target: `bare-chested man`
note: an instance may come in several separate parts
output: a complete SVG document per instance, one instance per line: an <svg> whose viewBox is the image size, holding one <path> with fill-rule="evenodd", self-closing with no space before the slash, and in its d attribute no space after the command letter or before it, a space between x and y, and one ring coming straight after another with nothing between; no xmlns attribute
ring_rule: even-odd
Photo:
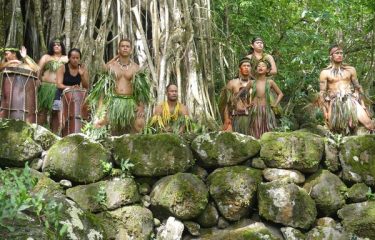
<svg viewBox="0 0 375 240"><path fill-rule="evenodd" d="M370 118L360 97L363 92L362 88L358 81L356 71L354 67L344 64L343 63L343 50L339 45L334 45L329 50L331 64L320 72L320 99L322 103L325 120L330 130L337 133L346 134L350 134L357 126L359 121L364 127L370 130L374 130L374 123Z"/></svg>
<svg viewBox="0 0 375 240"><path fill-rule="evenodd" d="M56 90L56 73L59 68L64 64L68 62L68 57L65 55L66 53L65 47L63 43L60 39L57 38L50 41L48 48L48 53L42 56L38 64L40 69L39 79L43 82L39 88L38 93L38 109L39 113L38 118L38 124L47 124L48 115L51 114L50 125L51 129L56 132L59 126L55 124L59 122L58 121L59 106L53 106L54 99Z"/></svg>
<svg viewBox="0 0 375 240"><path fill-rule="evenodd" d="M259 139L263 133L271 131L276 127L276 120L274 110L280 102L283 96L282 92L275 82L271 79L267 78L268 73L271 69L271 65L268 61L264 60L260 60L256 66L256 75L255 80L250 83L249 87L251 87L250 92L251 97L250 104L251 106L249 111L250 123L250 127L249 131L252 136ZM273 96L271 90L277 95L276 100L273 99Z"/></svg>
<svg viewBox="0 0 375 240"><path fill-rule="evenodd" d="M251 48L249 53L246 57L250 59L251 59L252 75L254 78L256 74L256 68L258 61L262 60L266 60L267 61L271 64L271 68L269 72L268 71L268 75L276 75L277 73L277 69L275 61L272 55L268 54L264 52L264 43L262 38L258 37L254 37L251 42Z"/></svg>
<svg viewBox="0 0 375 240"><path fill-rule="evenodd" d="M224 124L223 129L226 131L233 131L249 135L249 123L248 110L250 102L250 97L249 92L246 88L250 82L250 77L251 67L249 58L244 58L240 60L239 67L239 77L231 80L227 83L225 91L226 105L224 111Z"/></svg>
<svg viewBox="0 0 375 240"><path fill-rule="evenodd" d="M144 107L144 103L139 101L138 97L134 94L135 89L134 86L136 80L135 76L139 70L139 66L131 60L132 48L132 42L128 39L122 39L119 43L118 55L106 64L107 71L114 73L115 77L115 85L112 98L107 101L104 101L105 96L100 100L99 109L103 109L105 106L107 112L102 118L98 119L94 122L94 126L98 128L103 126L109 123L110 124L113 135L120 135L128 132L135 133L140 132L143 128L145 124ZM144 90L149 91L149 88Z"/></svg>
<svg viewBox="0 0 375 240"><path fill-rule="evenodd" d="M157 128L157 131L164 132L168 132L181 133L185 131L185 127L186 119L189 115L187 107L183 104L178 101L178 88L176 84L170 83L166 88L167 101L165 101L155 107L153 116L150 122L151 127Z"/></svg>

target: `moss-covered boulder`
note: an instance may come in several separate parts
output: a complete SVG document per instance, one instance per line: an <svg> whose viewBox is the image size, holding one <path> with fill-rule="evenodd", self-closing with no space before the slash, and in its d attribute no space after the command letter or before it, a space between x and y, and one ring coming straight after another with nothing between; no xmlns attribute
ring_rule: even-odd
<svg viewBox="0 0 375 240"><path fill-rule="evenodd" d="M106 175L103 163L109 162L109 152L100 144L91 140L82 134L72 134L56 142L48 151L45 157L44 163L42 168L44 172L49 172L51 177L55 179L66 179L78 183L90 183L98 181Z"/></svg>
<svg viewBox="0 0 375 240"><path fill-rule="evenodd" d="M189 147L178 135L166 133L150 135L126 135L113 138L113 152L116 164L120 166L122 158L124 160L129 159L134 166L131 169L132 174L136 176L163 176L185 171L194 164L194 159L191 151Z"/></svg>
<svg viewBox="0 0 375 240"><path fill-rule="evenodd" d="M177 173L177 174L165 177L159 180L154 186L150 194L151 200L151 206L155 213L163 217L172 215L183 220L190 220L200 215L206 207L208 202L208 191L205 185L201 179L195 175L188 173Z"/></svg>
<svg viewBox="0 0 375 240"><path fill-rule="evenodd" d="M336 214L337 210L341 208L345 203L345 193L347 192L347 188L345 184L341 180L339 177L327 170L319 170L318 172L309 177L304 185L304 189L308 192L315 202L319 212L326 216Z"/></svg>
<svg viewBox="0 0 375 240"><path fill-rule="evenodd" d="M366 184L362 183L357 183L350 187L347 193L347 195L348 201L354 203L359 202L363 202L367 200L367 196L369 191L371 191L371 190Z"/></svg>
<svg viewBox="0 0 375 240"><path fill-rule="evenodd" d="M104 220L105 225L104 230L107 236L107 239L128 239L147 240L151 239L151 235L154 227L153 220L153 216L152 212L148 209L137 205L133 205L129 206L125 206L121 208L112 211L102 212L96 216Z"/></svg>
<svg viewBox="0 0 375 240"><path fill-rule="evenodd" d="M217 169L207 177L207 183L211 197L213 198L222 216L231 221L239 220L240 218L249 214L250 208L254 206L257 189L258 184L261 182L262 178L260 170L244 166L235 166L231 167L226 167Z"/></svg>
<svg viewBox="0 0 375 240"><path fill-rule="evenodd" d="M290 227L283 227L279 229L281 231L283 236L285 240L305 240L305 236L302 232L297 229Z"/></svg>
<svg viewBox="0 0 375 240"><path fill-rule="evenodd" d="M82 209L88 210L92 212L96 212L106 210L112 210L120 207L126 205L138 202L140 201L140 197L137 186L136 182L131 178L116 178L106 181L102 181L86 185L81 185L71 188L67 189L66 194L69 198L73 199Z"/></svg>
<svg viewBox="0 0 375 240"><path fill-rule="evenodd" d="M203 235L198 239L203 240L258 240L280 240L280 238L279 238L272 233L263 223L256 222L256 223L247 226L234 229L226 230L220 230L214 231Z"/></svg>
<svg viewBox="0 0 375 240"><path fill-rule="evenodd" d="M292 183L288 184L282 181L275 181L267 183L260 183L258 190L258 202L259 214L266 219L278 223L297 228L308 229L313 223L317 215L317 212L314 200L311 198L305 190Z"/></svg>
<svg viewBox="0 0 375 240"><path fill-rule="evenodd" d="M0 148L0 166L5 167L23 167L26 162L40 156L43 150L41 146L33 139L34 131L30 124L24 122L19 120L12 120L0 119L0 137L1 141Z"/></svg>
<svg viewBox="0 0 375 240"><path fill-rule="evenodd" d="M326 240L330 239L335 240L347 240L358 239L351 234L347 232L343 229L339 227L319 226L317 226L309 231L306 235L306 236L305 240Z"/></svg>
<svg viewBox="0 0 375 240"><path fill-rule="evenodd" d="M34 130L34 133L33 138L44 150L48 150L54 143L61 139L61 138L54 134L50 131L42 126L35 124L33 124L31 125Z"/></svg>
<svg viewBox="0 0 375 240"><path fill-rule="evenodd" d="M211 167L230 166L238 164L258 154L260 149L259 142L252 137L233 132L212 132L205 134L201 135L195 138L192 143L192 149L196 154L200 161L200 164L207 167Z"/></svg>
<svg viewBox="0 0 375 240"><path fill-rule="evenodd" d="M324 138L308 132L300 131L293 132L271 132L263 134L260 140L261 146L260 156L264 161L268 167L276 168L293 169L308 173L316 171L324 153Z"/></svg>
<svg viewBox="0 0 375 240"><path fill-rule="evenodd" d="M375 239L375 201L368 201L366 202L349 204L345 206L337 212L340 219L342 219L342 223L345 228L348 232L352 232L361 237L366 237L370 239Z"/></svg>
<svg viewBox="0 0 375 240"><path fill-rule="evenodd" d="M51 198L45 198L45 204L51 207L57 205L58 207L48 210L42 210L43 217L37 216L34 212L28 211L24 214L24 218L19 218L9 223L13 230L11 231L0 226L0 233L1 239L36 239L40 240L61 239L92 239L103 240L108 239L103 229L102 221L94 215L81 209L72 201L61 195ZM46 220L50 223L49 228L45 227L44 223ZM7 221L3 221L2 224L7 225Z"/></svg>
<svg viewBox="0 0 375 240"><path fill-rule="evenodd" d="M333 144L331 139L327 139L327 140L325 143L325 157L323 162L325 167L325 168L332 172L337 172L341 167L339 159L339 151L335 144Z"/></svg>
<svg viewBox="0 0 375 240"><path fill-rule="evenodd" d="M366 135L362 136L353 136L344 138L344 141L340 149L339 156L341 162L343 173L343 178L344 180L356 183L360 182L364 182L368 185L375 186L375 135Z"/></svg>
<svg viewBox="0 0 375 240"><path fill-rule="evenodd" d="M267 168L262 171L263 177L268 181L282 180L282 179L288 182L299 184L304 183L305 181L305 177L303 174L296 170L291 170L272 168Z"/></svg>
<svg viewBox="0 0 375 240"><path fill-rule="evenodd" d="M201 227L206 228L213 227L218 224L219 215L218 211L213 203L209 203L202 213L200 214L196 220L200 225Z"/></svg>

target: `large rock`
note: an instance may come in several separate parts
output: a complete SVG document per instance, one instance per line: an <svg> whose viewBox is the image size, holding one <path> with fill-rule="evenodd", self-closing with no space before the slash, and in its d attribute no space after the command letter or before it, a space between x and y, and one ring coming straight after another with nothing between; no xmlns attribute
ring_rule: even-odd
<svg viewBox="0 0 375 240"><path fill-rule="evenodd" d="M360 237L366 237L370 239L375 239L375 201L366 201L368 202L357 203L346 205L341 209L337 212L340 219L342 219L342 223L346 230L354 233Z"/></svg>
<svg viewBox="0 0 375 240"><path fill-rule="evenodd" d="M359 202L363 202L367 200L367 195L370 190L371 192L371 188L369 188L366 184L362 183L358 183L356 184L355 184L349 189L347 193L349 202L353 202L354 203Z"/></svg>
<svg viewBox="0 0 375 240"><path fill-rule="evenodd" d="M115 156L115 163L120 166L122 158L124 160L129 159L134 166L131 169L132 174L136 176L163 176L185 171L194 164L194 161L192 153L188 145L178 136L174 134L162 133L164 134L146 135L126 135L113 138L113 152Z"/></svg>
<svg viewBox="0 0 375 240"><path fill-rule="evenodd" d="M157 229L157 232L156 239L161 240L174 240L181 239L184 229L184 224L173 217L169 217L165 223Z"/></svg>
<svg viewBox="0 0 375 240"><path fill-rule="evenodd" d="M0 119L0 137L1 141L0 148L0 166L7 167L15 166L16 167L23 167L27 161L40 156L43 150L39 144L33 140L33 136L34 132L31 125L19 120L12 120Z"/></svg>
<svg viewBox="0 0 375 240"><path fill-rule="evenodd" d="M211 167L230 166L238 164L254 156L259 153L260 147L259 142L252 137L233 132L212 132L205 134L201 135L195 138L192 143L192 148L200 160L202 165L207 167Z"/></svg>
<svg viewBox="0 0 375 240"><path fill-rule="evenodd" d="M239 220L240 218L249 214L250 208L254 206L257 189L258 184L261 182L262 178L260 170L249 168L251 167L239 166L235 166L233 167L228 167L217 169L212 173L211 173L207 179L207 185L208 185L210 194L214 200L222 216L231 221Z"/></svg>
<svg viewBox="0 0 375 240"><path fill-rule="evenodd" d="M204 234L198 239L203 240L266 240L264 239L271 240L281 240L281 239L274 235L263 223L257 222L247 226L234 229L226 230L222 230L212 231L212 233Z"/></svg>
<svg viewBox="0 0 375 240"><path fill-rule="evenodd" d="M121 208L111 211L103 212L97 215L100 218L104 220L105 225L104 229L108 238L106 239L128 239L147 240L151 239L151 235L153 230L154 225L153 220L153 214L149 209L136 205L131 206L125 206Z"/></svg>
<svg viewBox="0 0 375 240"><path fill-rule="evenodd" d="M259 214L266 219L278 223L297 228L307 229L314 223L317 213L315 203L305 190L292 183L288 184L282 181L274 181L267 183L261 183L258 188Z"/></svg>
<svg viewBox="0 0 375 240"><path fill-rule="evenodd" d="M54 134L50 131L42 126L36 124L32 124L32 126L34 130L34 134L33 138L37 143L41 145L41 146L44 150L48 150L54 143L61 139L61 138Z"/></svg>
<svg viewBox="0 0 375 240"><path fill-rule="evenodd" d="M109 162L109 152L100 144L91 140L84 135L80 134L72 134L56 142L48 151L44 161L43 170L45 172L49 172L52 178L61 179L67 179L77 183L90 183L98 181L106 175L104 168L103 163Z"/></svg>
<svg viewBox="0 0 375 240"><path fill-rule="evenodd" d="M209 203L205 209L199 216L196 220L203 228L208 228L217 225L219 217L219 214L214 204L213 203Z"/></svg>
<svg viewBox="0 0 375 240"><path fill-rule="evenodd" d="M280 169L272 168L267 168L262 171L263 176L267 181L284 180L288 182L299 184L305 182L305 176L301 173L299 171L293 170Z"/></svg>
<svg viewBox="0 0 375 240"><path fill-rule="evenodd" d="M90 239L103 240L108 239L105 234L101 220L92 214L81 209L72 201L62 196L51 198L46 198L45 202L53 206L53 204L60 205L60 209L54 213L52 209L50 210L49 214L56 214L49 219L50 229L45 228L45 227L41 221L41 217L31 213L32 212L27 213L27 217L23 219L14 220L10 223L14 230L15 231L9 231L5 228L0 228L0 236L4 239L36 239L40 240L61 239ZM64 225L65 230L62 236L59 232ZM53 220L56 220L59 225L57 229ZM45 215L43 215L43 221L49 218Z"/></svg>
<svg viewBox="0 0 375 240"><path fill-rule="evenodd" d="M167 216L172 215L180 219L185 220L193 219L194 218L201 214L206 207L208 202L208 191L205 185L200 178L195 175L188 173L177 173L177 174L165 177L159 180L154 186L150 195L151 197L151 204L156 213L162 216Z"/></svg>
<svg viewBox="0 0 375 240"><path fill-rule="evenodd" d="M126 205L138 202L140 201L140 197L137 186L136 182L131 178L117 178L107 181L102 181L86 185L81 185L71 188L67 189L66 195L80 205L81 208L88 210L92 212L96 212L106 210L112 210L120 207Z"/></svg>
<svg viewBox="0 0 375 240"><path fill-rule="evenodd" d="M364 182L368 185L375 186L375 135L366 135L362 136L353 136L344 138L344 141L340 149L339 156L341 163L343 171L343 179L355 183Z"/></svg>
<svg viewBox="0 0 375 240"><path fill-rule="evenodd" d="M314 200L316 204L318 211L322 213L326 216L336 214L337 210L341 208L345 203L345 194L347 191L346 185L342 182L340 178L327 170L319 170L318 172L309 177L304 186L306 190Z"/></svg>
<svg viewBox="0 0 375 240"><path fill-rule="evenodd" d="M294 132L271 132L263 134L260 140L261 146L260 156L264 161L268 167L276 168L293 169L308 173L316 171L324 153L324 139L317 135L308 132L300 131L296 131Z"/></svg>

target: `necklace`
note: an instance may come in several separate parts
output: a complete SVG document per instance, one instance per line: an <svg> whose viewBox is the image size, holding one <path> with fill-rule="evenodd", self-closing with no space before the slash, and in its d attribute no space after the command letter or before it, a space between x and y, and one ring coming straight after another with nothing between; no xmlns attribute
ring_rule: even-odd
<svg viewBox="0 0 375 240"><path fill-rule="evenodd" d="M129 66L131 65L131 61L130 60L128 64L122 64L120 61L120 59L117 59L117 61L121 68L122 69L128 70Z"/></svg>

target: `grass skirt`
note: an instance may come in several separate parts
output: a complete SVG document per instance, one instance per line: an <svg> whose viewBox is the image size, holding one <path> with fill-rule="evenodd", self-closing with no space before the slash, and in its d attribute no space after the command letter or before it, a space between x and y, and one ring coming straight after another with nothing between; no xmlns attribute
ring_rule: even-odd
<svg viewBox="0 0 375 240"><path fill-rule="evenodd" d="M38 107L39 111L44 110L51 111L55 96L56 90L57 89L55 84L54 83L42 82L42 83L38 90Z"/></svg>

